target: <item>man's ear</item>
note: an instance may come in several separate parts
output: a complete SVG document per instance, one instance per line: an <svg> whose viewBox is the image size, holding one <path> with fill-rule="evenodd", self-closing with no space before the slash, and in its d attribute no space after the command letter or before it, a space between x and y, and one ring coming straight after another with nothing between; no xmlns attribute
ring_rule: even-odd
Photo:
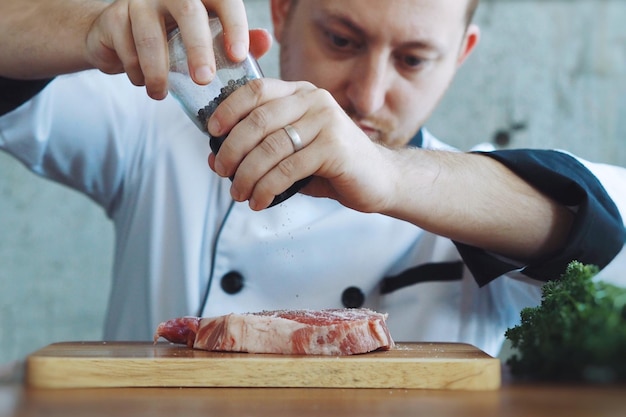
<svg viewBox="0 0 626 417"><path fill-rule="evenodd" d="M274 30L274 37L278 43L281 43L285 25L287 17L292 5L292 0L270 0L271 13Z"/></svg>
<svg viewBox="0 0 626 417"><path fill-rule="evenodd" d="M457 67L460 67L470 55L475 48L479 42L480 38L480 28L475 24L470 24L467 29L464 38L457 61Z"/></svg>

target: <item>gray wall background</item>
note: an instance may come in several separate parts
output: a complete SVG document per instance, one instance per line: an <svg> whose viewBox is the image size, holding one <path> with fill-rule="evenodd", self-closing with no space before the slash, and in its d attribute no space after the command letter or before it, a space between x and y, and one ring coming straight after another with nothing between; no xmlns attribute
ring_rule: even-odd
<svg viewBox="0 0 626 417"><path fill-rule="evenodd" d="M492 141L498 132L507 134L512 147L564 148L588 159L626 166L626 0L483 0L476 19L483 31L482 41L475 53L461 70L449 93L427 126L436 135L463 150L478 142ZM109 290L109 277L112 255L113 231L103 212L84 196L30 174L17 162L0 152L0 364L21 359L34 350L57 341L99 339ZM251 26L271 28L267 0L246 0ZM267 76L277 76L276 47L260 62Z"/></svg>

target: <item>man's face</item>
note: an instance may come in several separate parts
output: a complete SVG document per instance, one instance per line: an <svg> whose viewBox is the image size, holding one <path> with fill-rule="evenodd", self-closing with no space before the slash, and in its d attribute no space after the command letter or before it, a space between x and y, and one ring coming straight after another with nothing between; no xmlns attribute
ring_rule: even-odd
<svg viewBox="0 0 626 417"><path fill-rule="evenodd" d="M386 2L375 0L300 0L296 3L286 0L272 0L275 35L281 46L281 77L285 80L305 80L329 91L343 108L371 138L393 147L405 145L429 117L450 84L457 69L478 40L478 29L472 25L466 32L465 15L468 0L394 0Z"/></svg>

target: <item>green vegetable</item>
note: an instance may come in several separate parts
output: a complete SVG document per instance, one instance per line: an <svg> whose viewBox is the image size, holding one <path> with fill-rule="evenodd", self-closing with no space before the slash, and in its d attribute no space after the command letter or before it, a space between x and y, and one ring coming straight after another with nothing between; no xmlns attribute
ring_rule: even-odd
<svg viewBox="0 0 626 417"><path fill-rule="evenodd" d="M545 283L542 288L542 300L540 306L522 309L520 325L508 329L505 333L515 353L507 361L513 376L542 380L563 380L597 382L626 381L626 289L600 281L594 282L591 278L598 273L598 268L592 265L584 265L576 260L568 265L565 273L559 279Z"/></svg>

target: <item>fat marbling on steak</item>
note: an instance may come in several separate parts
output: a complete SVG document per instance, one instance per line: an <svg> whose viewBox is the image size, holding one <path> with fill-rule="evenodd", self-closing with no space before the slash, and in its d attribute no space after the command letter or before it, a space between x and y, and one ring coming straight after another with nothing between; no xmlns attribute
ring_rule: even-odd
<svg viewBox="0 0 626 417"><path fill-rule="evenodd" d="M160 323L153 338L155 342L162 337L174 343L185 344L196 349L215 351L315 355L347 355L364 353L376 350L388 350L395 346L386 324L387 315L376 312L369 309L355 309L295 310L281 310L239 314L234 313L213 318L183 317Z"/></svg>

